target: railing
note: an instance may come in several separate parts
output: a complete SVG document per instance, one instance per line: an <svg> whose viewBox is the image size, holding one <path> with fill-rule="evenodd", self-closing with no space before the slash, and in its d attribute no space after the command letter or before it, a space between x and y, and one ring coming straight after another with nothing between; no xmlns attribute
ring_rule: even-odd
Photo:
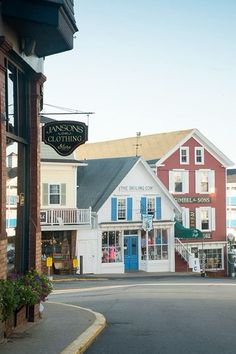
<svg viewBox="0 0 236 354"><path fill-rule="evenodd" d="M175 238L175 249L179 254L187 263L190 269L191 267L192 269L193 260L193 256L191 252L188 249L179 239L180 238Z"/></svg>
<svg viewBox="0 0 236 354"><path fill-rule="evenodd" d="M40 221L41 225L83 225L87 224L90 225L91 223L91 208L87 209L80 209L69 208L65 209L41 209L40 214Z"/></svg>

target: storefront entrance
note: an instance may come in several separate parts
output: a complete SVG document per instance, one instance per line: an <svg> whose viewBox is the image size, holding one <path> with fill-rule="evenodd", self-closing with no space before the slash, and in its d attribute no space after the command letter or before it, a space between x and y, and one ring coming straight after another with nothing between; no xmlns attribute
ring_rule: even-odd
<svg viewBox="0 0 236 354"><path fill-rule="evenodd" d="M134 271L138 270L138 237L136 236L128 236L124 237L124 256L125 270L126 272L130 271Z"/></svg>

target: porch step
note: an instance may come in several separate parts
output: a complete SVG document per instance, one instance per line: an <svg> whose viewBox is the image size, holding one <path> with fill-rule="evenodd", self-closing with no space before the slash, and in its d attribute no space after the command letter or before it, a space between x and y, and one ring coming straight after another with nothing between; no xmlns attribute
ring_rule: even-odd
<svg viewBox="0 0 236 354"><path fill-rule="evenodd" d="M188 265L186 261L179 255L179 253L175 251L175 272L192 272L192 269L188 267Z"/></svg>

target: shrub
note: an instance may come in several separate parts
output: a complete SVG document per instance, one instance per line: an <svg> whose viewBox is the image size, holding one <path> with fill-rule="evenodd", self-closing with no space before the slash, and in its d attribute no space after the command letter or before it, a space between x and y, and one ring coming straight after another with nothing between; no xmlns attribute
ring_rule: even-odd
<svg viewBox="0 0 236 354"><path fill-rule="evenodd" d="M52 284L46 275L37 273L35 270L27 271L24 275L15 274L11 274L7 280L0 280L0 313L2 321L4 321L9 318L14 311L22 305L34 305L45 301L48 295L52 292L53 288Z"/></svg>

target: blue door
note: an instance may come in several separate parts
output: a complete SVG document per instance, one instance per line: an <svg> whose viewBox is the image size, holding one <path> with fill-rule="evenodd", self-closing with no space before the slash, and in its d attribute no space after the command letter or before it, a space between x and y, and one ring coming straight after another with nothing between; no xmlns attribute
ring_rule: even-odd
<svg viewBox="0 0 236 354"><path fill-rule="evenodd" d="M125 271L137 271L138 269L138 237L136 236L127 236L129 237L124 237L124 255Z"/></svg>

